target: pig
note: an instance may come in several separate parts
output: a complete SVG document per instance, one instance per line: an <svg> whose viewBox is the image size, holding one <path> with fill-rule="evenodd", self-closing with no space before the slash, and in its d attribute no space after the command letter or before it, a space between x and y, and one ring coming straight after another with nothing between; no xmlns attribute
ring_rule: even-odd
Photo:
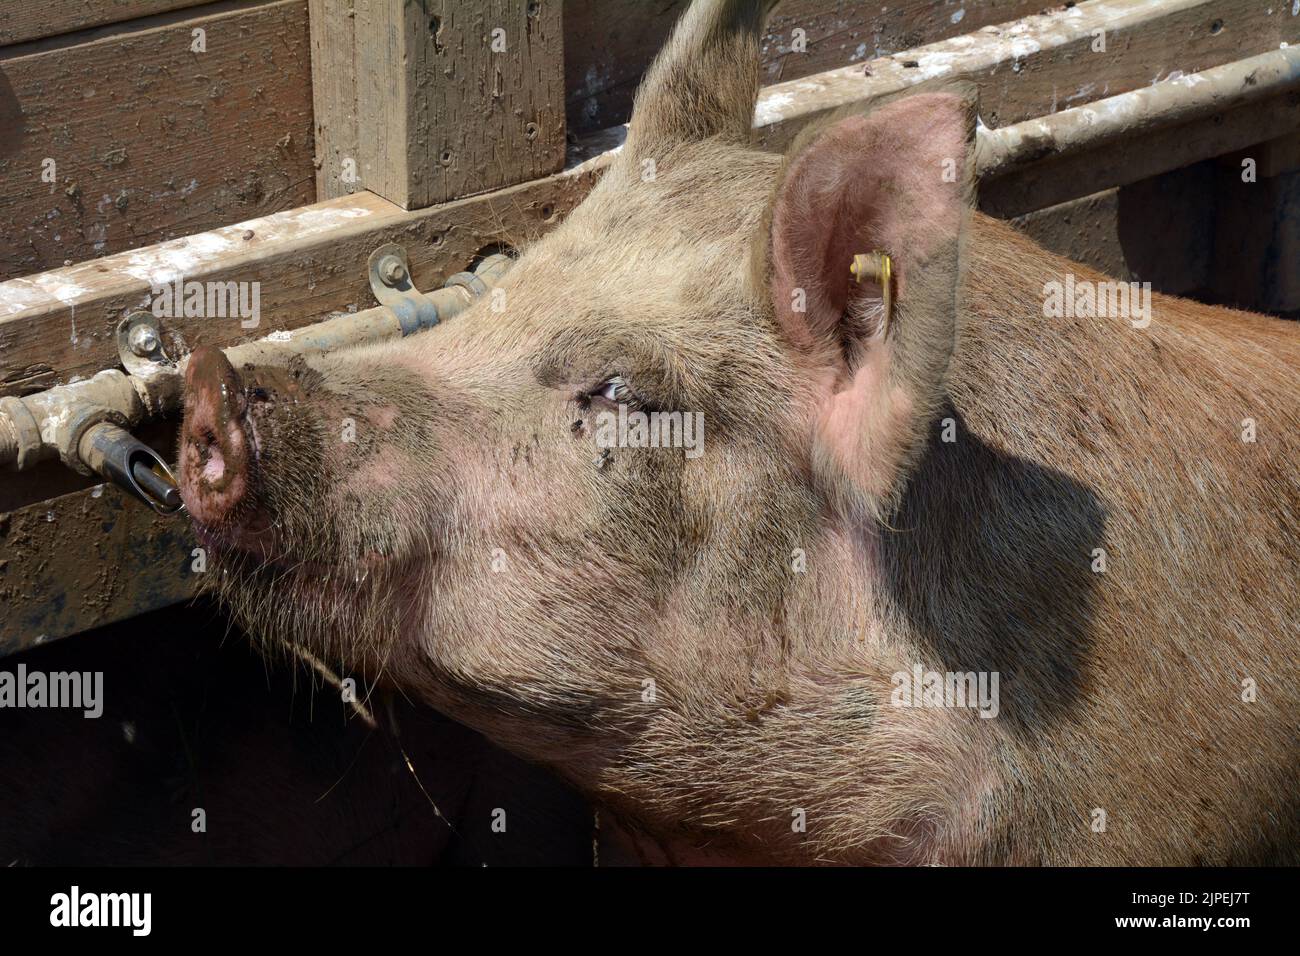
<svg viewBox="0 0 1300 956"><path fill-rule="evenodd" d="M219 568L217 588L239 619L274 648L292 645L411 695L572 782L656 862L756 864L1231 864L1297 861L1300 844L1300 596L1295 585L1300 543L1300 409L1295 390L1300 337L1288 322L1155 294L1148 316L1047 316L1047 289L1106 280L974 210L975 97L960 84L918 90L806 129L783 158L751 148L762 22L773 3L696 0L639 88L625 146L589 196L560 226L523 250L496 298L422 334L278 366L234 368L217 349L196 349L188 365L180 463L182 498ZM702 415L703 450L598 440L599 426L628 411Z"/></svg>

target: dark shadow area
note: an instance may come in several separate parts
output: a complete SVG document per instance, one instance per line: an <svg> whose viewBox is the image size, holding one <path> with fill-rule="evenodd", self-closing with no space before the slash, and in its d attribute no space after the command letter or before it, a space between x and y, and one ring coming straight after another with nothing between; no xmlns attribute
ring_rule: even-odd
<svg viewBox="0 0 1300 956"><path fill-rule="evenodd" d="M1204 161L1120 188L1117 192L1117 235L1129 276L1121 277L1150 282L1154 291L1187 297L1211 304L1291 318L1300 316L1300 271L1296 264L1300 251L1300 171L1274 169L1268 144L1260 144L1237 153ZM1254 164L1247 173L1242 163Z"/></svg>
<svg viewBox="0 0 1300 956"><path fill-rule="evenodd" d="M88 719L80 709L0 709L0 865L251 864L350 865L591 865L593 815L583 800L550 775L500 750L475 733L426 708L376 695L368 700L379 726L372 729L308 666L266 661L210 604L170 608L0 660L0 672L102 672L103 716ZM195 809L203 809L207 832L194 832ZM505 810L505 832L492 829L497 810Z"/></svg>
<svg viewBox="0 0 1300 956"><path fill-rule="evenodd" d="M894 587L891 597L915 627L925 653L951 672L998 672L1000 684L1000 716L1018 735L1030 737L1069 711L1085 678L1080 664L1090 640L1096 574L1091 569L1093 549L1105 546L1105 510L1093 490L1054 470L999 452L968 431L960 415L949 407L939 417L956 419L958 440L944 444L937 433L921 462L892 526L882 537L884 576Z"/></svg>
<svg viewBox="0 0 1300 956"><path fill-rule="evenodd" d="M1300 177L1286 137L1126 184L1013 217L1012 222L1046 248L1122 281L1149 282L1153 291L1222 306L1292 318L1300 315Z"/></svg>
<svg viewBox="0 0 1300 956"><path fill-rule="evenodd" d="M1154 292L1204 298L1215 264L1215 161L1198 163L1122 187L1117 192L1117 227L1118 239L1129 274L1120 278L1151 283Z"/></svg>

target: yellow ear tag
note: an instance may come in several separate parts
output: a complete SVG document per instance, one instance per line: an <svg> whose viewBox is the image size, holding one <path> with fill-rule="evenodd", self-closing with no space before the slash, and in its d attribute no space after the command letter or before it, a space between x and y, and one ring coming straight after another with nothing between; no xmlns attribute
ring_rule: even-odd
<svg viewBox="0 0 1300 956"><path fill-rule="evenodd" d="M850 271L856 282L872 281L881 285L883 304L883 320L881 328L881 335L887 334L892 317L892 260L889 254L877 250L870 253L854 255Z"/></svg>

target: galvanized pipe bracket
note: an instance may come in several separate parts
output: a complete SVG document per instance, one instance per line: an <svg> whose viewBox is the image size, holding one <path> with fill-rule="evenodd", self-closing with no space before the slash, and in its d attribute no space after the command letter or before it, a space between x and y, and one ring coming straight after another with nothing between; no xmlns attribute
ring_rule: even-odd
<svg viewBox="0 0 1300 956"><path fill-rule="evenodd" d="M115 339L120 361L129 374L146 379L159 368L170 368L175 364L164 352L162 330L157 318L148 311L134 311L119 322L115 332Z"/></svg>
<svg viewBox="0 0 1300 956"><path fill-rule="evenodd" d="M370 286L377 300L391 311L397 319L403 336L434 326L441 320L436 306L415 288L412 282L406 252L402 246L390 243L381 246L372 252L368 261L368 271Z"/></svg>

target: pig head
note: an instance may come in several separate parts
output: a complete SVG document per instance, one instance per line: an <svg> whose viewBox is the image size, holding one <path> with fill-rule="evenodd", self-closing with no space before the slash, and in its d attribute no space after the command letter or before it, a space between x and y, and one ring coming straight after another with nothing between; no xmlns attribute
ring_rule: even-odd
<svg viewBox="0 0 1300 956"><path fill-rule="evenodd" d="M700 0L689 9L640 89L626 144L598 186L565 223L524 251L495 298L424 334L277 367L233 368L217 350L199 349L189 361L181 462L183 496L217 569L209 576L244 624L274 647L302 646L341 669L393 684L571 780L670 859L787 862L1207 863L1294 859L1297 851L1298 598L1300 416L1292 378L1300 351L1293 325L1157 296L1147 328L1121 318L1045 319L1044 282L1103 278L972 212L973 102L960 87L919 92L819 124L780 158L749 148L764 2ZM957 673L993 690L978 706L900 694L910 680ZM700 424L692 440L643 441L636 422L675 421ZM888 253L893 277L850 272L856 255ZM1258 441L1242 441L1243 419L1258 423Z"/></svg>

